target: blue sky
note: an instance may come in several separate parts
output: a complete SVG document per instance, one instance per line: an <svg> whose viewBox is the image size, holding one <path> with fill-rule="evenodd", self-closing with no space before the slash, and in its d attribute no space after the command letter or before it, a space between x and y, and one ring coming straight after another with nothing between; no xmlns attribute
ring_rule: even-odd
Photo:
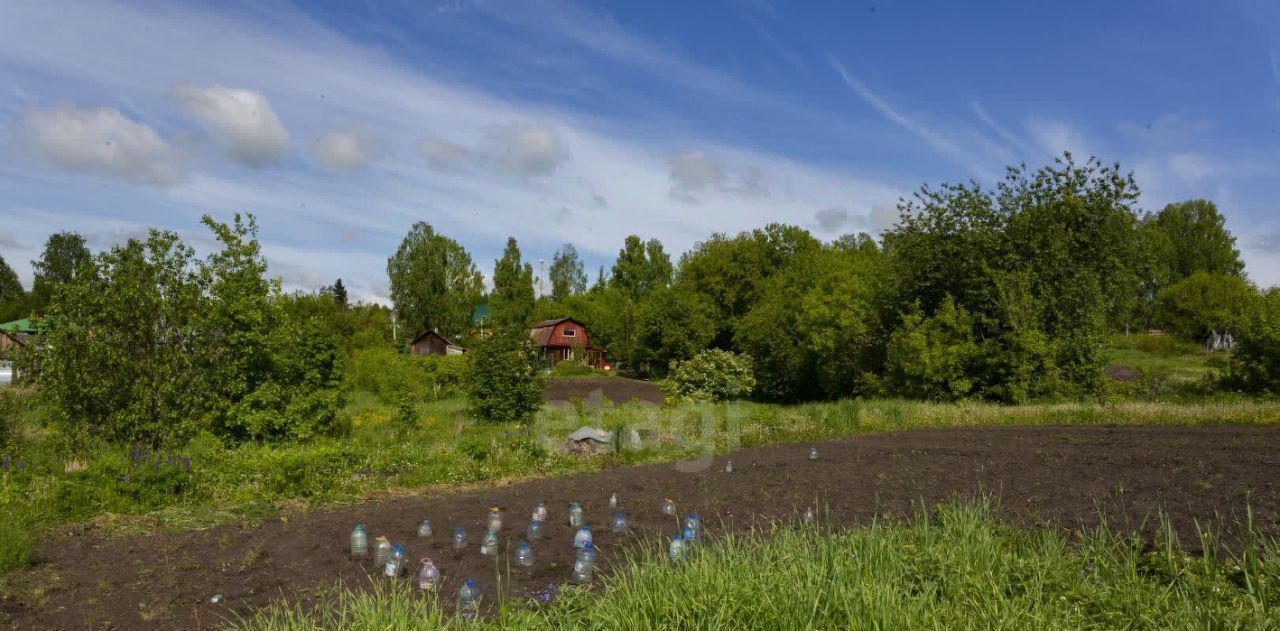
<svg viewBox="0 0 1280 631"><path fill-rule="evenodd" d="M0 252L29 284L30 264L49 232L76 229L100 249L156 226L176 230L200 249L209 245L199 215L252 211L272 270L291 289L313 289L341 276L358 299L386 298L385 261L413 221L424 220L463 243L487 273L509 234L518 237L527 259L548 258L563 240L576 243L592 269L611 262L627 233L659 238L676 254L713 232L734 232L777 221L803 225L825 239L850 231L879 232L893 222L895 201L926 183L971 179L992 183L1010 163L1044 164L1065 149L1134 170L1148 210L1191 196L1212 199L1225 211L1253 279L1266 286L1280 280L1280 2L1043 3L819 2L754 1L613 3L449 0L341 3L0 2Z"/></svg>

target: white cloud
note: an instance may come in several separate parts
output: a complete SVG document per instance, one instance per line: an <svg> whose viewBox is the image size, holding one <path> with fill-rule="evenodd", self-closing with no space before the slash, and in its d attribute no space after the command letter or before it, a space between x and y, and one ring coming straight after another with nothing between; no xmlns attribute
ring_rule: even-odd
<svg viewBox="0 0 1280 631"><path fill-rule="evenodd" d="M822 232L833 233L840 229L849 223L850 217L848 210L842 207L835 207L818 210L813 216Z"/></svg>
<svg viewBox="0 0 1280 631"><path fill-rule="evenodd" d="M496 168L503 173L524 177L539 177L551 175L570 158L568 148L555 127L539 124L513 124L490 129L488 136L490 156Z"/></svg>
<svg viewBox="0 0 1280 631"><path fill-rule="evenodd" d="M290 135L264 94L252 90L219 86L198 87L187 85L178 85L173 92L188 111L209 126L235 159L254 168L280 161L289 147Z"/></svg>
<svg viewBox="0 0 1280 631"><path fill-rule="evenodd" d="M1169 157L1169 168L1174 175L1190 183L1195 183L1213 174L1216 168L1208 158L1200 154L1187 152L1179 152Z"/></svg>
<svg viewBox="0 0 1280 631"><path fill-rule="evenodd" d="M724 184L727 180L720 162L700 151L690 150L674 156L670 161L670 196L686 201L696 201L699 194Z"/></svg>
<svg viewBox="0 0 1280 631"><path fill-rule="evenodd" d="M1033 119L1027 125L1035 144L1044 152L1052 156L1059 156L1065 151L1069 151L1076 160L1082 162L1094 153L1089 150L1090 145L1083 132L1071 124L1061 120Z"/></svg>
<svg viewBox="0 0 1280 631"><path fill-rule="evenodd" d="M376 158L378 149L377 144L365 135L357 132L332 130L321 136L313 146L313 153L317 159L325 168L335 171L348 171L369 165Z"/></svg>
<svg viewBox="0 0 1280 631"><path fill-rule="evenodd" d="M63 106L52 109L28 112L24 120L24 129L29 145L41 156L52 164L70 171L105 175L132 182L164 186L173 185L184 177L181 159L153 127L128 118L115 108L81 108Z"/></svg>
<svg viewBox="0 0 1280 631"><path fill-rule="evenodd" d="M421 140L418 144L418 150L427 160L429 165L434 169L444 171L455 171L463 169L474 161L475 153L469 148L438 137L428 137Z"/></svg>
<svg viewBox="0 0 1280 631"><path fill-rule="evenodd" d="M1197 135L1207 130L1210 126L1207 121L1192 119L1186 117L1178 113L1168 113L1159 117L1150 123L1142 124L1126 121L1120 123L1116 126L1121 132L1142 143L1165 146L1182 144L1188 142Z"/></svg>

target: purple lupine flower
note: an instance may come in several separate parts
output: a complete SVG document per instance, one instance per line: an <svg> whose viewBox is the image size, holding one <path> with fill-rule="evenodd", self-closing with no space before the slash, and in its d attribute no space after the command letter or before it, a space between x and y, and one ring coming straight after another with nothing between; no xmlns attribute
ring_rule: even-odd
<svg viewBox="0 0 1280 631"><path fill-rule="evenodd" d="M10 466L10 459L8 455L5 455L0 463L0 469L2 469L4 473L8 473Z"/></svg>
<svg viewBox="0 0 1280 631"><path fill-rule="evenodd" d="M160 461L158 457L157 457L152 466L153 472L158 473L160 468Z"/></svg>
<svg viewBox="0 0 1280 631"><path fill-rule="evenodd" d="M190 472L190 457L182 457L182 467L184 472Z"/></svg>

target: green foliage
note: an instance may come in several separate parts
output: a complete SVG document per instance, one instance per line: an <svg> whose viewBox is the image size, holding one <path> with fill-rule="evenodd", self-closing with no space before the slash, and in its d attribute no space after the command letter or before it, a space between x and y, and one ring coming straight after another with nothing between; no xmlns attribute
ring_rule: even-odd
<svg viewBox="0 0 1280 631"><path fill-rule="evenodd" d="M36 313L43 313L53 298L53 294L59 286L65 285L76 279L80 273L81 267L90 259L90 253L85 244L84 238L77 233L65 231L49 235L39 260L32 262L34 278L28 309Z"/></svg>
<svg viewBox="0 0 1280 631"><path fill-rule="evenodd" d="M467 363L466 356L415 356L397 352L388 348L371 348L357 351L351 357L347 380L353 389L373 392L384 402L391 404L406 402L414 406L428 402L456 396L460 394Z"/></svg>
<svg viewBox="0 0 1280 631"><path fill-rule="evenodd" d="M0 322L7 322L29 315L27 294L15 272L0 255Z"/></svg>
<svg viewBox="0 0 1280 631"><path fill-rule="evenodd" d="M495 325L521 328L530 324L535 301L532 266L522 262L521 254L515 239L509 238L502 258L496 261L493 276L494 290L488 299Z"/></svg>
<svg viewBox="0 0 1280 631"><path fill-rule="evenodd" d="M1238 331L1226 380L1229 385L1246 392L1274 395L1280 394L1280 288L1273 288L1255 301L1255 305Z"/></svg>
<svg viewBox="0 0 1280 631"><path fill-rule="evenodd" d="M981 351L973 336L973 317L948 296L933 316L926 317L917 309L904 314L901 325L890 337L886 358L885 379L893 391L907 397L931 400L954 400L966 398L974 394L978 386L973 377Z"/></svg>
<svg viewBox="0 0 1280 631"><path fill-rule="evenodd" d="M1258 292L1251 283L1242 277L1197 271L1160 291L1157 297L1156 318L1158 322L1184 339L1200 341L1213 331L1232 332L1237 329L1256 302Z"/></svg>
<svg viewBox="0 0 1280 631"><path fill-rule="evenodd" d="M697 294L679 289L661 287L651 291L635 310L635 348L629 363L644 367L647 373L664 374L673 362L690 358L699 351L707 348L715 333L714 311L708 300Z"/></svg>
<svg viewBox="0 0 1280 631"><path fill-rule="evenodd" d="M555 253L548 274L551 284L551 295L554 300L561 300L584 293L587 288L587 278L582 260L579 256L575 246L571 243L565 243Z"/></svg>
<svg viewBox="0 0 1280 631"><path fill-rule="evenodd" d="M533 344L525 330L514 328L501 328L477 345L466 355L471 360L464 383L471 412L484 421L497 423L526 422L541 405L543 388L542 361L539 349Z"/></svg>
<svg viewBox="0 0 1280 631"><path fill-rule="evenodd" d="M237 439L272 440L311 437L333 431L336 411L341 407L341 356L330 332L314 319L299 321L288 317L275 286L264 278L266 263L261 257L252 216L245 222L237 215L231 226L204 219L223 247L202 261L172 233L152 231L145 242L135 239L84 261L73 279L56 287L45 323L46 343L25 358L44 396L54 403L63 429L69 436L94 436L121 444L138 441L151 445L181 442L203 429Z"/></svg>
<svg viewBox="0 0 1280 631"><path fill-rule="evenodd" d="M678 362L662 385L664 393L668 398L677 401L723 401L749 397L756 385L750 358L717 348L700 352L687 361Z"/></svg>
<svg viewBox="0 0 1280 631"><path fill-rule="evenodd" d="M642 297L652 290L669 285L673 275L672 264L660 241L654 238L645 243L637 235L630 235L625 240L624 244L613 267L609 285L619 289L632 298Z"/></svg>
<svg viewBox="0 0 1280 631"><path fill-rule="evenodd" d="M458 242L436 233L426 222L417 222L412 227L393 256L388 259L387 270L390 281L390 296L399 318L401 332L407 339L425 331L435 330L451 340L466 330L472 310L479 303L483 289L483 278L466 251Z"/></svg>

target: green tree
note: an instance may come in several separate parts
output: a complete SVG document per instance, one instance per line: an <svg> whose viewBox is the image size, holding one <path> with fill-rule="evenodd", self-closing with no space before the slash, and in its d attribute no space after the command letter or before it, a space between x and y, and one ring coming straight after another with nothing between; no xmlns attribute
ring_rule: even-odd
<svg viewBox="0 0 1280 631"><path fill-rule="evenodd" d="M678 289L664 287L652 290L637 306L635 314L635 340L633 357L628 359L647 373L665 374L674 361L688 359L701 350L705 350L715 334L714 309L704 296Z"/></svg>
<svg viewBox="0 0 1280 631"><path fill-rule="evenodd" d="M1274 287L1255 299L1254 305L1235 334L1236 342L1225 380L1228 385L1250 393L1275 395L1280 394L1280 287Z"/></svg>
<svg viewBox="0 0 1280 631"><path fill-rule="evenodd" d="M611 272L610 285L618 288L635 298L639 298L656 288L668 286L672 282L673 270L671 262L660 241L653 239L645 242L635 235L631 235L626 238Z"/></svg>
<svg viewBox="0 0 1280 631"><path fill-rule="evenodd" d="M83 237L76 233L65 231L49 235L39 260L32 262L34 277L30 307L33 311L42 312L50 302L55 287L72 282L76 277L81 266L91 257Z"/></svg>
<svg viewBox="0 0 1280 631"><path fill-rule="evenodd" d="M348 292L341 278L338 278L333 285L327 288L327 293L332 296L339 308L344 309L348 308Z"/></svg>
<svg viewBox="0 0 1280 631"><path fill-rule="evenodd" d="M471 412L482 420L496 423L527 422L541 405L543 388L543 368L539 351L525 330L509 326L496 328L494 334L476 344L466 355L470 360L465 381L465 387Z"/></svg>
<svg viewBox="0 0 1280 631"><path fill-rule="evenodd" d="M1198 271L1160 291L1157 297L1156 316L1159 322L1181 337L1201 342L1211 332L1227 333L1237 330L1256 303L1258 292L1252 284L1240 276L1216 274Z"/></svg>
<svg viewBox="0 0 1280 631"><path fill-rule="evenodd" d="M495 323L499 326L511 326L522 328L530 323L535 303L532 268L530 264L522 262L521 252L514 237L508 239L502 258L495 261L493 278L494 288L489 301Z"/></svg>
<svg viewBox="0 0 1280 631"><path fill-rule="evenodd" d="M720 349L708 349L700 352L689 359L678 363L667 378L660 384L666 397L678 401L721 401L749 397L757 383L749 357Z"/></svg>
<svg viewBox="0 0 1280 631"><path fill-rule="evenodd" d="M393 256L389 258L387 268L390 281L390 296L399 319L402 337L407 339L428 330L434 330L452 339L466 330L472 310L480 301L483 291L483 279L466 250L455 241L437 233L426 222L417 222L412 227Z"/></svg>
<svg viewBox="0 0 1280 631"><path fill-rule="evenodd" d="M885 379L894 393L907 397L934 400L954 400L966 398L976 393L978 385L975 379L976 366L981 354L979 346L974 339L974 325L971 315L950 297L944 297L935 314L927 317L917 309L910 310L903 316L901 326L891 335L887 350Z"/></svg>
<svg viewBox="0 0 1280 631"><path fill-rule="evenodd" d="M1167 205L1157 213L1144 219L1159 238L1153 245L1158 265L1166 274L1167 284L1173 284L1198 272L1220 275L1239 276L1243 274L1244 264L1236 247L1236 238L1225 228L1225 219L1214 203L1200 198Z"/></svg>
<svg viewBox="0 0 1280 631"><path fill-rule="evenodd" d="M27 309L27 294L16 273L0 255L0 322L5 322L23 317Z"/></svg>
<svg viewBox="0 0 1280 631"><path fill-rule="evenodd" d="M42 393L53 403L68 436L93 435L117 442L140 441L153 446L191 436L218 402L209 382L207 349L215 342L205 324L207 277L194 267L194 254L174 233L152 230L145 241L133 239L84 262L80 274L54 288L45 323L46 343L38 349L31 367Z"/></svg>
<svg viewBox="0 0 1280 631"><path fill-rule="evenodd" d="M552 286L552 297L556 300L562 300L570 296L582 294L587 290L587 278L583 264L574 245L570 243L565 243L556 252L549 270L549 275Z"/></svg>

